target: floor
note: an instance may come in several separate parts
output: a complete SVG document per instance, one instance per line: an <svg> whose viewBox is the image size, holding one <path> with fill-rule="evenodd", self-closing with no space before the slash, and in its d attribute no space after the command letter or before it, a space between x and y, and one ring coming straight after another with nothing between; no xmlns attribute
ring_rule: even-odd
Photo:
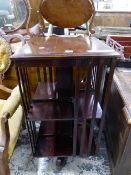
<svg viewBox="0 0 131 175"><path fill-rule="evenodd" d="M111 175L107 153L105 143L103 138L102 141L100 150L99 157L95 157L79 158L81 157L73 158L68 158L66 165L60 170L56 167L56 159L54 158L34 158L31 153L31 150L30 145L28 139L27 132L25 129L20 136L17 145L10 162L11 175Z"/></svg>

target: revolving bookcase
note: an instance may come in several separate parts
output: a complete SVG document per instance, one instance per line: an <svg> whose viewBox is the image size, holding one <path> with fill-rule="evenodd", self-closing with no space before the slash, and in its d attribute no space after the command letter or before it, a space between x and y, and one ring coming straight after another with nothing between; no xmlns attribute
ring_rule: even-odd
<svg viewBox="0 0 131 175"><path fill-rule="evenodd" d="M26 118L27 125L32 151L34 156L44 157L53 156L61 157L70 156L85 156L98 153L103 127L109 97L111 84L115 66L115 61L119 56L119 54L102 42L95 38L91 37L75 37L53 36L51 37L35 37L29 40L26 45L15 53L12 58L15 64L24 111ZM57 70L67 69L66 74L58 75ZM107 68L109 71L109 75L105 78ZM81 75L81 69L85 71L84 75ZM97 120L99 120L99 125L97 125ZM31 74L32 70L36 73ZM69 68L73 71L68 71Z"/></svg>

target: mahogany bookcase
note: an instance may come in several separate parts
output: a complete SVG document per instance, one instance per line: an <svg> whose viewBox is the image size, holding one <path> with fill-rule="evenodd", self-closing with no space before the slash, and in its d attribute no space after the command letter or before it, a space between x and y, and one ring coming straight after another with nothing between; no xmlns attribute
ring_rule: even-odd
<svg viewBox="0 0 131 175"><path fill-rule="evenodd" d="M33 155L41 157L55 156L59 157L74 156L85 156L98 153L104 123L110 91L115 65L116 59L119 58L119 54L103 42L93 37L71 36L66 37L64 36L52 36L50 37L33 37L20 49L12 56L12 60L14 61L16 69L23 106ZM63 71L67 74L65 76L56 74L57 69L68 69L69 67L73 71ZM81 78L80 73L80 69L85 69L85 75ZM108 68L109 72L109 76L105 79L105 73ZM95 130L97 120L99 120L98 131ZM35 81L35 87L32 88L32 81ZM34 71L33 75L31 75L30 70Z"/></svg>

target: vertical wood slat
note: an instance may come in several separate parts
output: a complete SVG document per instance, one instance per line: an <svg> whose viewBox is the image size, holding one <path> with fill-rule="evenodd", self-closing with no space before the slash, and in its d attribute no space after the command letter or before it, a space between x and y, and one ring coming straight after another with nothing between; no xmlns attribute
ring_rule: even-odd
<svg viewBox="0 0 131 175"><path fill-rule="evenodd" d="M103 129L105 118L105 114L107 110L107 107L109 100L110 93L111 89L111 85L112 81L115 68L116 62L116 60L114 59L112 59L110 65L110 69L108 78L106 86L106 88L104 96L105 98L104 97L103 108L102 115L100 125L98 136L96 146L96 154L98 154L98 151L99 147L101 138Z"/></svg>
<svg viewBox="0 0 131 175"><path fill-rule="evenodd" d="M85 92L84 107L84 115L83 113L84 117L82 124L82 134L81 138L80 151L80 155L82 156L84 145L84 143L86 135L86 121L87 123L86 114L86 109L87 111L86 107L88 106L89 101L89 97L91 85L92 75L92 62L90 62L90 63L87 67L87 73L86 80L87 78Z"/></svg>
<svg viewBox="0 0 131 175"><path fill-rule="evenodd" d="M26 72L26 68L22 68L22 71L24 79L25 93L26 97L25 97L27 100L28 110L29 112L31 100L30 98L31 94L30 96L30 90L29 89L27 76Z"/></svg>
<svg viewBox="0 0 131 175"><path fill-rule="evenodd" d="M80 73L79 66L76 65L75 80L75 93L74 108L74 123L73 138L73 156L76 156L77 142L77 136L78 122L78 118L79 104L79 78L80 80L79 75Z"/></svg>
<svg viewBox="0 0 131 175"><path fill-rule="evenodd" d="M24 82L26 83L24 85L25 89L26 92L25 93L25 98L27 99L28 103L28 112L31 105L31 93L29 85L29 81L28 77L27 68L22 68L22 73L25 80ZM33 122L29 122L30 134L32 145L33 152L35 153L36 139L36 131L35 133L36 129L35 131L35 125L34 127Z"/></svg>
<svg viewBox="0 0 131 175"><path fill-rule="evenodd" d="M91 82L92 88L94 91L95 87L95 78L96 74L95 76L96 72L95 66L93 66L91 74L92 75Z"/></svg>
<svg viewBox="0 0 131 175"><path fill-rule="evenodd" d="M92 84L92 90L95 90L96 79L97 71L97 65L94 65L92 69L92 82L91 80Z"/></svg>
<svg viewBox="0 0 131 175"><path fill-rule="evenodd" d="M27 84L28 89L28 93L30 102L31 105L31 92L29 80L28 71L26 67L25 71Z"/></svg>
<svg viewBox="0 0 131 175"><path fill-rule="evenodd" d="M23 88L21 82L21 76L19 67L16 67L16 71L17 77L18 78L19 88L22 100L22 105L24 109L24 115L27 116L26 105L23 93Z"/></svg>
<svg viewBox="0 0 131 175"><path fill-rule="evenodd" d="M33 128L34 132L35 140L35 146L36 148L37 140L37 135L36 128L35 121L32 121Z"/></svg>
<svg viewBox="0 0 131 175"><path fill-rule="evenodd" d="M20 70L21 80L23 87L22 85L23 89L23 94L25 101L26 109L28 114L28 112L30 107L29 104L27 91L26 87L25 78L24 69L25 68L21 67L18 69Z"/></svg>
<svg viewBox="0 0 131 175"><path fill-rule="evenodd" d="M21 79L23 86L23 90L24 98L26 99L25 102L26 100L27 110L27 114L29 112L30 106L30 102L28 90L27 78L25 68L23 67L21 68L20 69L21 75ZM35 142L34 131L32 125L32 124L30 121L28 124L29 129L30 139L31 140L33 153L35 153Z"/></svg>
<svg viewBox="0 0 131 175"><path fill-rule="evenodd" d="M43 68L41 67L39 67L37 67L37 76L38 82L44 81L45 83L48 82L53 82L53 67L48 67L44 66ZM43 79L41 76L41 69L42 68L43 71Z"/></svg>
<svg viewBox="0 0 131 175"><path fill-rule="evenodd" d="M31 121L29 121L29 126L31 131L31 135L32 143L34 151L35 153L36 142L36 138L35 135L36 137L34 127L33 125L33 122Z"/></svg>
<svg viewBox="0 0 131 175"><path fill-rule="evenodd" d="M26 121L26 123L28 131L29 138L31 145L32 153L35 154L35 148L32 138L31 128L30 125L30 121Z"/></svg>
<svg viewBox="0 0 131 175"><path fill-rule="evenodd" d="M43 73L44 79L43 79L45 83L48 82L53 82L53 67L43 67Z"/></svg>
<svg viewBox="0 0 131 175"><path fill-rule="evenodd" d="M35 68L37 69L37 76L38 82L41 82L41 76L40 71L40 67Z"/></svg>
<svg viewBox="0 0 131 175"><path fill-rule="evenodd" d="M47 69L46 68L48 67L43 67L43 72L44 78L44 82L47 82Z"/></svg>
<svg viewBox="0 0 131 175"><path fill-rule="evenodd" d="M23 87L21 83L22 83L22 77L21 73L23 72L21 72L19 67L16 67L16 71L18 79L19 87L20 92L22 100L22 105L24 109L24 112L23 110L25 118L27 115L27 108L25 102L26 104L24 97L23 91ZM27 130L28 128L28 133L31 145L32 152L34 153L34 148L32 140L31 131L28 123L26 120Z"/></svg>
<svg viewBox="0 0 131 175"><path fill-rule="evenodd" d="M28 89L27 85L26 80L25 68L23 66L21 69L20 67L21 80L23 87L23 93L26 105L27 114L28 114L30 107L30 102L29 98L28 94L29 96L28 92L27 87ZM35 140L33 128L31 122L28 122L29 135L32 146L31 145L33 152L34 154L35 152Z"/></svg>
<svg viewBox="0 0 131 175"><path fill-rule="evenodd" d="M50 67L49 68L49 74L50 82L53 82L53 78L52 69L54 68Z"/></svg>
<svg viewBox="0 0 131 175"><path fill-rule="evenodd" d="M88 148L88 152L89 156L91 154L91 150L93 138L93 133L95 121L97 108L98 100L99 100L100 90L101 81L103 68L103 62L101 59L100 62L98 64L96 79L95 86L95 95L93 107L92 117L90 127L89 139Z"/></svg>
<svg viewBox="0 0 131 175"><path fill-rule="evenodd" d="M97 64L95 67L94 65L94 71L95 75L94 79L95 77L94 88L95 90L96 81L96 77L98 69L98 68Z"/></svg>

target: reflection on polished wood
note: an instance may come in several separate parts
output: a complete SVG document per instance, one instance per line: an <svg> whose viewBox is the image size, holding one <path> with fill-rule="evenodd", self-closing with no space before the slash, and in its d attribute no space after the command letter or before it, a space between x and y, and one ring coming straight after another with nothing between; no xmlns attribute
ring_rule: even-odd
<svg viewBox="0 0 131 175"><path fill-rule="evenodd" d="M25 57L28 56L28 60L33 60L37 58L38 59L43 58L44 60L47 56L48 58L53 57L62 58L66 57L66 59L70 58L71 57L84 57L92 56L100 58L98 57L104 56L105 58L111 56L115 57L119 57L119 55L116 51L115 53L114 50L101 41L93 37L84 37L80 36L74 37L67 36L69 37L59 36L52 36L50 37L35 37L28 41L21 49L17 50L15 54L12 56L13 60L19 59L19 62L23 58L25 62L26 61Z"/></svg>

